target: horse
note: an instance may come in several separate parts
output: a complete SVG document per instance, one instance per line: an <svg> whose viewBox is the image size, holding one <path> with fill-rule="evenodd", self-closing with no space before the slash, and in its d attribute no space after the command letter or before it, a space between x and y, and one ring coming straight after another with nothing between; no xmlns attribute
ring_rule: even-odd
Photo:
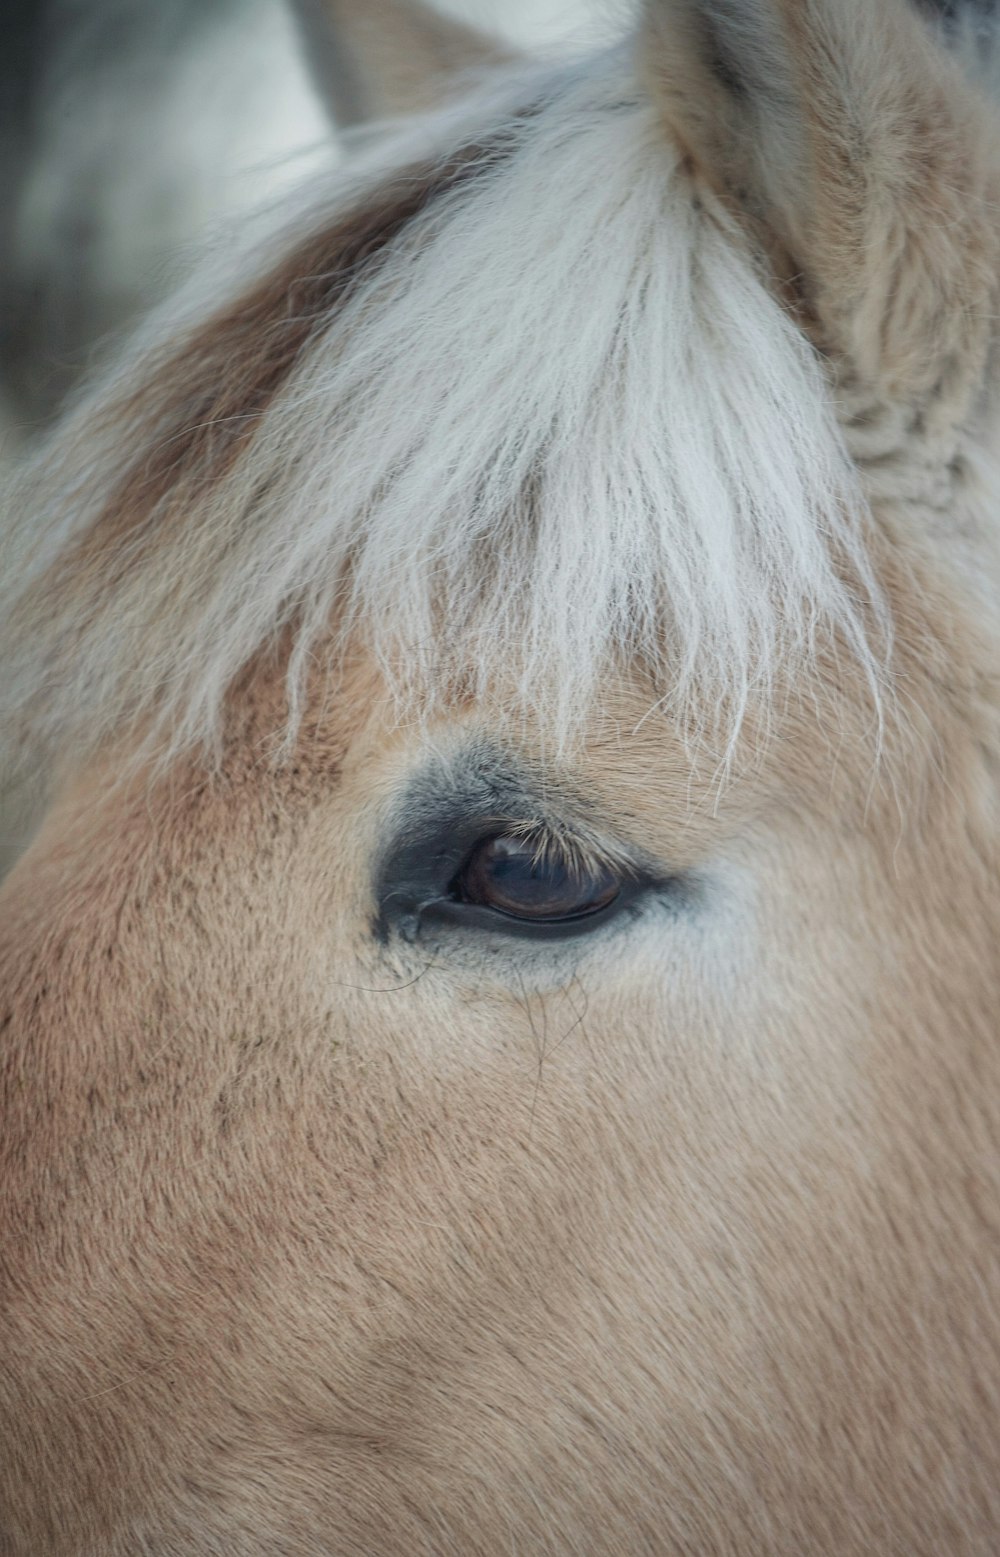
<svg viewBox="0 0 1000 1557"><path fill-rule="evenodd" d="M985 11L879 0L646 0L627 38L568 62L508 58L438 104L358 142L354 157L204 264L61 420L6 493L2 636L4 748L45 809L37 834L0 889L1 1242L0 1549L6 1557L498 1557L502 1554L988 1557L1000 1544L997 1010L1000 1006L999 126ZM367 98L392 112L385 48L333 6L329 52L372 77Z"/></svg>

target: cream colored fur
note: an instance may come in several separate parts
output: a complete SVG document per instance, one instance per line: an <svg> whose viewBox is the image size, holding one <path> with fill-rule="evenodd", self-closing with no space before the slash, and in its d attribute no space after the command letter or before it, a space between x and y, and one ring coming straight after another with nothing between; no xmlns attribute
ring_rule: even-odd
<svg viewBox="0 0 1000 1557"><path fill-rule="evenodd" d="M291 752L272 750L288 729L288 671L300 625L273 611L264 557L296 548L344 435L323 408L375 367L371 406L432 396L403 353L386 359L401 288L446 330L425 254L447 232L467 277L506 165L409 185L415 210L379 171L358 214L320 229L151 360L147 397L121 416L121 383L52 448L64 510L38 505L84 646L120 616L121 671L89 649L92 756L53 679L66 593L36 594L37 720L64 759L64 785L0 897L0 1551L4 1557L991 1557L1000 1546L1000 635L994 613L1000 140L994 115L901 0L650 0L631 101L602 117L551 106L594 91L595 73L548 81L532 108L550 158L549 244L524 248L505 315L525 353L520 389L569 417L569 389L516 319L538 283L552 307L536 328L581 361L585 348L561 330L549 253L573 161L640 112L668 184L672 242L636 218L631 170L614 199L592 185L594 314L573 315L598 344L624 266L648 303L658 255L692 267L672 389L711 423L723 525L735 471L771 505L748 504L733 532L748 549L712 576L766 625L787 604L798 650L749 675L737 635L692 679L680 722L661 694L696 621L720 619L665 571L658 616L661 644L615 638L617 665L566 622L570 612L601 614L585 573L550 588L553 643L590 645L587 691L556 756L547 706L525 698L524 665L498 617L498 650L400 722L397 666L378 663L376 623L303 657ZM682 904L656 893L613 926L572 942L375 933L375 880L419 794L448 794L474 761L527 774L548 807L587 835L634 848L688 884ZM179 675L162 611L184 639L247 560L249 508L215 550L209 518L252 471L279 480L286 530L257 554L262 615L219 679L214 765L177 732L195 680L137 703L147 719L170 709L156 773L135 773L129 675ZM665 389L642 401L624 371L580 386L578 429L623 462L654 423L683 463L685 422ZM806 481L806 454L823 452L819 496L802 488L800 530L773 471L752 472L749 428L777 437L777 410L748 398L743 322L759 345L761 397L794 392L788 446L760 443ZM625 571L613 509L526 506L519 517ZM891 694L876 768L867 633L892 618ZM334 296L317 278L324 233L370 272L360 293ZM460 423L408 425L438 436L443 497L462 493ZM771 618L754 567L789 533L807 567L776 579ZM141 594L189 535L195 596ZM519 536L498 525L489 561L529 595ZM431 497L432 446L381 472ZM708 504L655 518L694 552ZM363 463L342 472L390 554ZM451 512L419 519L447 568ZM742 718L699 717L699 693L738 699ZM212 437L183 425L215 393ZM251 436L227 439L233 416L255 409ZM832 591L792 601L789 576Z"/></svg>

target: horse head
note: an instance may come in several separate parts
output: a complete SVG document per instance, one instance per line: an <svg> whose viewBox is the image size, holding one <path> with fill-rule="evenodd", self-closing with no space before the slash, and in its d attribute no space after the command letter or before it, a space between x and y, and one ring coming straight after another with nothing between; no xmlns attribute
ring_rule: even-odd
<svg viewBox="0 0 1000 1557"><path fill-rule="evenodd" d="M1000 1539L997 1190L1000 691L997 680L1000 127L984 70L968 70L957 31L896 0L650 0L626 41L570 64L508 59L447 101L359 141L354 158L206 264L55 430L8 495L9 562L3 584L4 731L46 791L44 822L2 888L0 1542L12 1554L723 1553L987 1555ZM414 105L414 81L357 9L303 7L342 119ZM408 61L477 69L486 45L407 15Z"/></svg>

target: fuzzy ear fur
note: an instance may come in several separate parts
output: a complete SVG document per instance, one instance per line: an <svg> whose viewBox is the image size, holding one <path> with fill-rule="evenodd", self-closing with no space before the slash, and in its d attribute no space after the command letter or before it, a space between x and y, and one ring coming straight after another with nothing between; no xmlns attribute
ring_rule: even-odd
<svg viewBox="0 0 1000 1557"><path fill-rule="evenodd" d="M926 431L935 414L953 424L965 415L981 381L997 309L1000 118L956 66L909 0L646 0L642 59L664 118L697 169L756 232L818 345L834 362L839 384L912 406Z"/></svg>
<svg viewBox="0 0 1000 1557"><path fill-rule="evenodd" d="M310 70L336 124L342 127L432 106L450 77L479 65L501 60L509 53L497 42L415 0L291 0L299 22Z"/></svg>

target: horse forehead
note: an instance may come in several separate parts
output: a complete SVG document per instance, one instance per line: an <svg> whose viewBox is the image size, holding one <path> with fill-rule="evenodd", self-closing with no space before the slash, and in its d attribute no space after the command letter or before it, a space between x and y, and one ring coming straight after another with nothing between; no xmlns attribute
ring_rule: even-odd
<svg viewBox="0 0 1000 1557"><path fill-rule="evenodd" d="M404 807L414 777L447 771L454 780L474 761L481 768L515 766L540 791L565 801L568 816L580 806L603 831L647 835L654 846L698 854L718 845L748 817L793 796L797 804L829 805L835 776L846 805L854 788L870 802L869 779L874 758L870 742L842 752L843 728L825 731L806 697L779 722L770 711L747 714L737 746L717 731L680 726L640 665L608 674L600 703L592 708L569 747L554 744L545 712L506 702L510 690L498 685L495 704L467 698L433 713L399 709L376 664L362 653L336 674L319 668L310 681L305 709L292 746L283 746L288 709L283 657L246 675L231 697L219 766L194 756L152 781L141 772L119 785L117 755L103 758L78 777L49 821L49 832L79 846L98 836L112 868L102 883L112 896L131 855L158 852L163 862L211 871L219 887L218 861L234 879L266 868L266 846L294 849L314 817L331 864L346 872L367 869L381 818ZM838 768L832 777L829 757L838 747Z"/></svg>

